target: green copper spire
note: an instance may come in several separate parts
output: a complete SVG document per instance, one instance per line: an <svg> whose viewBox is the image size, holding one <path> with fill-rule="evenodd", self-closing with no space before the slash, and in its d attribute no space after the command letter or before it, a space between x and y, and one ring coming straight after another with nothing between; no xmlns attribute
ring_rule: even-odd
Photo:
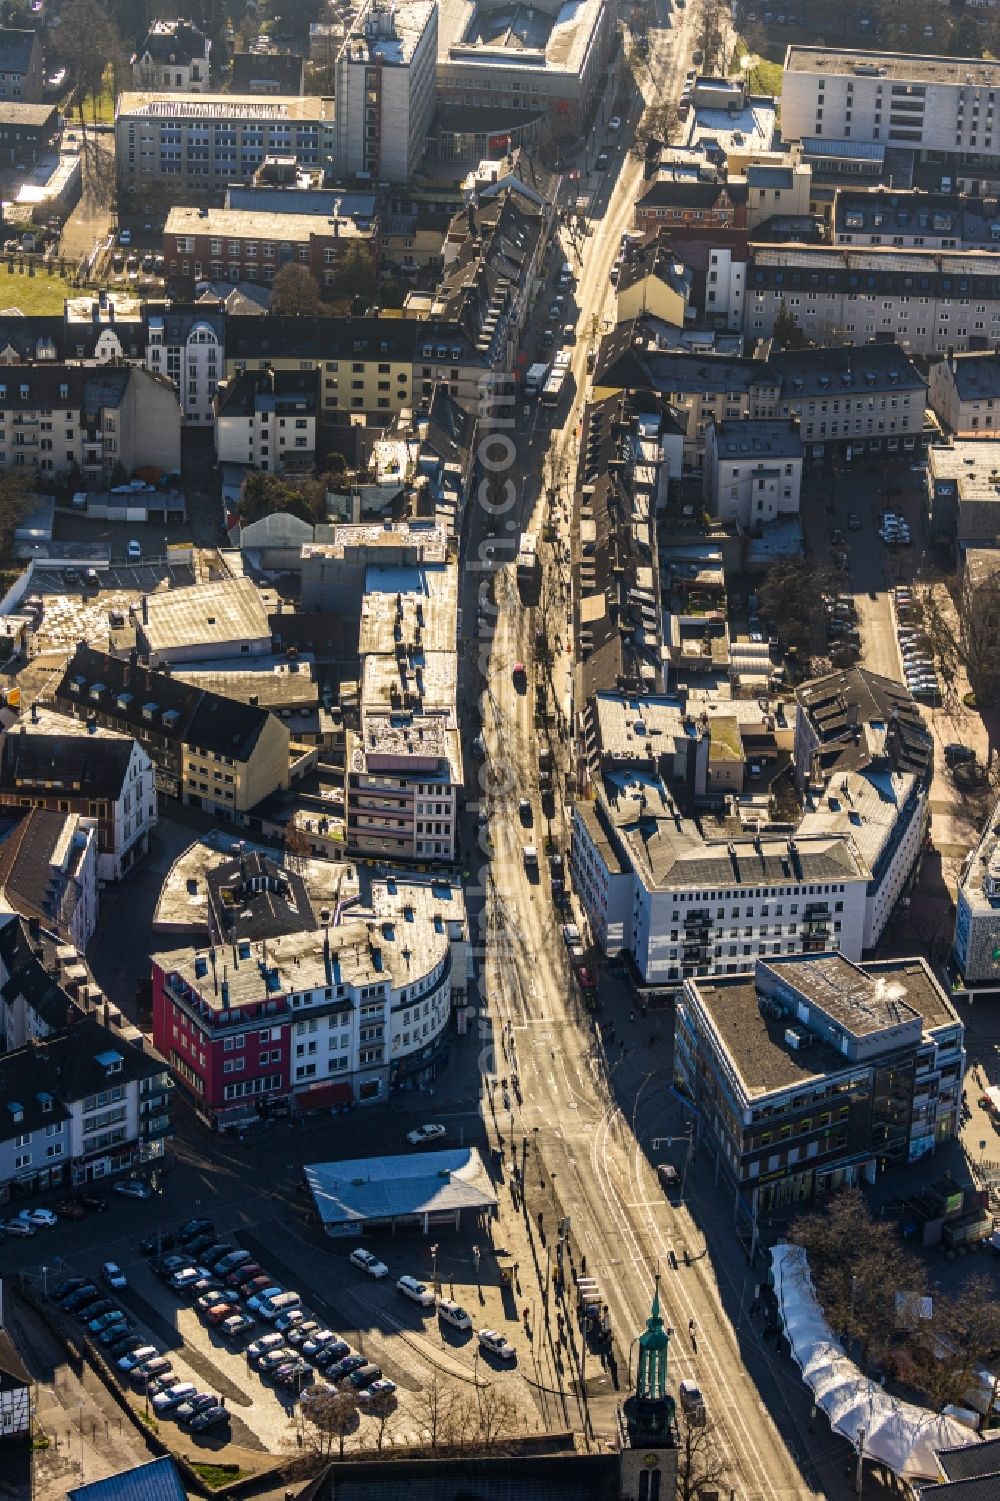
<svg viewBox="0 0 1000 1501"><path fill-rule="evenodd" d="M653 1303L645 1332L640 1336L636 1391L636 1395L642 1400L661 1401L666 1397L669 1337L665 1330L660 1312L659 1293L659 1274L657 1273Z"/></svg>

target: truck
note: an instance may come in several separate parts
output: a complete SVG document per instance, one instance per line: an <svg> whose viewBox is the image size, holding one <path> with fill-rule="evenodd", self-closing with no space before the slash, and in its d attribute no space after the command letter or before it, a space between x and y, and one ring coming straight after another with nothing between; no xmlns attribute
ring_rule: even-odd
<svg viewBox="0 0 1000 1501"><path fill-rule="evenodd" d="M551 787L553 763L552 752L548 747L542 747L539 751L539 787L545 789Z"/></svg>
<svg viewBox="0 0 1000 1501"><path fill-rule="evenodd" d="M535 877L538 873L538 860L537 849L531 845L525 845L522 849L522 855L524 867L529 876Z"/></svg>
<svg viewBox="0 0 1000 1501"><path fill-rule="evenodd" d="M555 358L551 372L543 387L541 394L541 403L546 406L556 406L561 399L571 367L570 350L564 349L558 352Z"/></svg>
<svg viewBox="0 0 1000 1501"><path fill-rule="evenodd" d="M526 397L536 397L540 395L546 382L550 369L549 363L543 362L538 362L531 365L526 373L524 385L524 393Z"/></svg>
<svg viewBox="0 0 1000 1501"><path fill-rule="evenodd" d="M537 549L537 535L532 532L526 532L521 537L517 560L517 579L519 583L528 583L533 582L537 574L539 563Z"/></svg>

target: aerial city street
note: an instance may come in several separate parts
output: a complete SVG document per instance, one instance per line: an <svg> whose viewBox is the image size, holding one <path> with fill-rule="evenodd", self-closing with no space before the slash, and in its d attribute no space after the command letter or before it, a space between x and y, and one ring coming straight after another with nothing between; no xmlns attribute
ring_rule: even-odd
<svg viewBox="0 0 1000 1501"><path fill-rule="evenodd" d="M784 13L712 0L202 0L7 0L0 26L0 1501L181 1501L184 1497L589 1501L994 1500L1000 1471L1000 127L1000 14L990 2L792 0Z"/></svg>

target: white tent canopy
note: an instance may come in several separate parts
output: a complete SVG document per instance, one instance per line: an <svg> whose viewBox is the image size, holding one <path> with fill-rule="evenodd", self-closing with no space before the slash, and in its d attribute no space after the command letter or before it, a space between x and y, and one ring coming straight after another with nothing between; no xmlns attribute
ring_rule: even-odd
<svg viewBox="0 0 1000 1501"><path fill-rule="evenodd" d="M771 1252L775 1288L785 1332L794 1358L818 1405L827 1415L833 1428L867 1456L907 1480L941 1478L934 1451L977 1443L978 1435L956 1420L889 1396L879 1384L865 1377L830 1330L817 1301L804 1248L780 1242Z"/></svg>

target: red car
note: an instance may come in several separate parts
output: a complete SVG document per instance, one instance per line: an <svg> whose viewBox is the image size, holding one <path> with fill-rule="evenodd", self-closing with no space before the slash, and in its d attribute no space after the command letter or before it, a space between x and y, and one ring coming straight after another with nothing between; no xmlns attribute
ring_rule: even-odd
<svg viewBox="0 0 1000 1501"><path fill-rule="evenodd" d="M225 1279L226 1287L237 1288L257 1277L263 1275L263 1268L255 1262L250 1262L236 1269L228 1274Z"/></svg>

